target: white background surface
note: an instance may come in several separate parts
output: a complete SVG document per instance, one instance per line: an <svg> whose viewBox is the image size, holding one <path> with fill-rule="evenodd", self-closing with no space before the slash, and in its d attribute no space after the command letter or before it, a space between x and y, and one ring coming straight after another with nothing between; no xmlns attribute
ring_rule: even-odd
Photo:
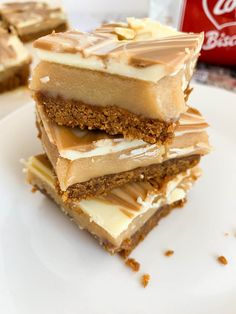
<svg viewBox="0 0 236 314"><path fill-rule="evenodd" d="M36 136L34 121L34 110L32 102L0 122L0 144L5 152L0 154L1 173L0 188L1 199L0 224L0 313L9 314L109 314L138 313L185 314L236 314L236 199L235 195L236 179L236 165L235 161L236 147L236 116L235 95L218 89L201 86L196 86L191 103L202 111L211 125L210 133L214 151L203 159L202 167L205 173L190 194L187 206L183 209L177 210L159 224L132 254L141 264L141 270L137 275L125 266L119 257L112 257L100 248L96 241L80 230L62 214L52 202L39 193L31 194L29 186L25 184L22 169L19 159L42 151ZM139 283L140 276L146 272L151 274L150 285L144 290ZM225 255L230 263L226 266L220 265L216 260L218 255ZM169 259L162 254L167 249L173 249L176 253ZM225 231L230 236L224 236Z"/></svg>

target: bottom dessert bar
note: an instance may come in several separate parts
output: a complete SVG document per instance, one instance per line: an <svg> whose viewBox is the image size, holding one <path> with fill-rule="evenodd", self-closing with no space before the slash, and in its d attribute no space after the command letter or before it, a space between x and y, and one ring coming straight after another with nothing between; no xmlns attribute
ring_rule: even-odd
<svg viewBox="0 0 236 314"><path fill-rule="evenodd" d="M64 203L62 198L55 187L56 179L51 165L45 155L37 155L39 156L30 157L26 164L27 179L30 184L54 200L61 208L64 213L70 216L79 227L88 231L93 235L106 250L112 254L117 253L125 257L134 249L157 224L159 220L171 212L174 208L182 206L186 199L186 194L200 174L200 170L197 166L182 173L176 176L164 184L160 190L156 190L148 182L130 183L115 189L105 196L96 197L88 200L74 201Z"/></svg>

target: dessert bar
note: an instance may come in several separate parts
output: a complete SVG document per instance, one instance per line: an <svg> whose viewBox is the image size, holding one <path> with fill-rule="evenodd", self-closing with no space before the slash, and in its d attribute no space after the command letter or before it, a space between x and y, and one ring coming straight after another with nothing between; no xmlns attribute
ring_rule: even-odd
<svg viewBox="0 0 236 314"><path fill-rule="evenodd" d="M0 27L0 93L9 90L11 90L19 86L28 85L28 79L30 71L31 58L27 50L23 45L14 32L14 31L4 28Z"/></svg>
<svg viewBox="0 0 236 314"><path fill-rule="evenodd" d="M49 161L44 154L29 158L26 167L28 182L36 188L53 199L59 205L63 212L69 215L80 228L89 231L99 242L106 250L113 254L118 253L126 257L135 247L157 224L160 219L170 213L172 209L183 205L186 199L186 195L193 183L200 175L200 171L198 167L193 168L176 176L164 185L161 190L157 191L147 182L134 183L130 183L113 190L105 196L94 198L89 200L73 201L65 204L55 186L55 176Z"/></svg>
<svg viewBox="0 0 236 314"><path fill-rule="evenodd" d="M181 114L187 110L185 99L188 93L188 86L203 40L203 34L180 33L173 29L147 19L128 19L128 23L109 24L103 26L91 33L85 33L78 31L70 31L63 33L54 33L36 40L34 45L41 61L35 69L31 85L35 100L44 107L47 116L57 124L90 129L100 129L111 135L120 134L129 139L141 139L150 143L164 143L173 137L173 131Z"/></svg>
<svg viewBox="0 0 236 314"><path fill-rule="evenodd" d="M48 3L39 1L26 1L22 2L9 2L0 4L0 15L3 20L10 26L14 27L18 35L23 42L27 42L48 34L54 31L65 31L67 28L67 23L65 14L60 7L51 7Z"/></svg>
<svg viewBox="0 0 236 314"><path fill-rule="evenodd" d="M87 198L101 194L107 193L108 191L132 181L152 181L157 186L161 185L164 181L196 165L199 161L201 156L209 152L208 136L206 132L208 125L198 111L189 107L187 112L181 115L179 124L175 131L175 136L173 142L165 145L151 144L145 142L141 140L127 140L120 136L112 136L100 131L95 131L81 130L77 127L73 128L58 125L47 118L41 105L36 105L37 119L37 123L42 144L45 151L52 164L58 179L58 188L65 198Z"/></svg>

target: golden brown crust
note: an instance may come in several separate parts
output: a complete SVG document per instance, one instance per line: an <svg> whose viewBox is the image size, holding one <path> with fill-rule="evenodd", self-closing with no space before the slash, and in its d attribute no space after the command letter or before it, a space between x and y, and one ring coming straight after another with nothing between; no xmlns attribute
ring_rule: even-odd
<svg viewBox="0 0 236 314"><path fill-rule="evenodd" d="M57 190L59 194L63 196L64 201L69 201L74 200L85 199L100 195L104 195L113 189L121 186L129 182L147 181L151 183L155 188L160 188L163 183L180 173L186 171L186 170L195 166L199 163L200 155L193 155L190 156L168 160L162 163L140 168L120 173L108 175L92 179L86 182L80 183L75 184L68 188L66 192L61 191L59 186L59 182L57 182Z"/></svg>
<svg viewBox="0 0 236 314"><path fill-rule="evenodd" d="M174 253L174 251L172 250L168 250L163 254L167 257L169 257L173 255Z"/></svg>
<svg viewBox="0 0 236 314"><path fill-rule="evenodd" d="M31 64L27 63L21 66L17 66L14 71L11 69L12 70L12 74L4 80L0 82L0 93L7 91L12 90L20 86L24 86L28 85L28 80L30 73L30 65Z"/></svg>
<svg viewBox="0 0 236 314"><path fill-rule="evenodd" d="M85 104L75 100L65 99L60 96L54 97L47 95L49 94L38 91L34 95L37 102L44 107L45 112L50 119L60 125L64 125L72 127L78 126L82 129L88 128L89 129L98 129L103 130L112 135L121 134L126 138L131 139L141 139L149 143L160 143L162 144L169 141L173 138L173 133L177 123L168 123L155 119L151 119L136 115L124 109L119 108L115 106L108 106L104 107Z"/></svg>
<svg viewBox="0 0 236 314"><path fill-rule="evenodd" d="M228 263L228 261L225 256L219 256L217 259L219 263L223 265L227 265Z"/></svg>
<svg viewBox="0 0 236 314"><path fill-rule="evenodd" d="M36 39L49 34L54 31L57 32L63 32L67 30L68 28L68 24L65 22L64 22L57 26L58 27L47 28L38 32L34 32L27 34L23 35L19 35L19 37L23 42L27 42L32 41Z"/></svg>
<svg viewBox="0 0 236 314"><path fill-rule="evenodd" d="M133 258L128 258L125 262L125 263L128 267L132 269L132 271L137 272L140 270L140 263L138 262Z"/></svg>
<svg viewBox="0 0 236 314"><path fill-rule="evenodd" d="M140 281L141 281L142 286L145 288L146 288L149 283L150 279L150 275L148 274L143 274Z"/></svg>

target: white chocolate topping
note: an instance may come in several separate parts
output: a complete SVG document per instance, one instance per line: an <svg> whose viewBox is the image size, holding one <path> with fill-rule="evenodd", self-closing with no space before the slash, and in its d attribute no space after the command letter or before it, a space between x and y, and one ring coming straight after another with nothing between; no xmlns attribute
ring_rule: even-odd
<svg viewBox="0 0 236 314"><path fill-rule="evenodd" d="M90 33L83 33L79 31L70 31L63 33L55 33L41 38L35 41L34 45L41 60L51 62L82 68L101 71L142 80L156 82L165 76L170 75L174 75L183 70L185 79L189 81L203 41L203 34L195 34L181 33L171 28L147 19L140 20L132 19L128 19L128 23L119 24L107 24Z"/></svg>

